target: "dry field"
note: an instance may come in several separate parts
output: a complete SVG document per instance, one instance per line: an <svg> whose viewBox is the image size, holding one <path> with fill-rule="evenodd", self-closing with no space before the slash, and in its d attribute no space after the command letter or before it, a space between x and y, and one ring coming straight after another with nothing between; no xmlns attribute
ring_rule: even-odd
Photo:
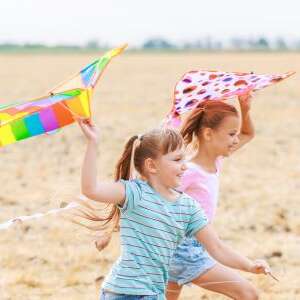
<svg viewBox="0 0 300 300"><path fill-rule="evenodd" d="M108 68L98 87L93 101L94 119L101 129L102 140L100 145L98 162L100 177L111 177L114 164L126 138L135 133L139 133L156 126L168 110L174 84L185 71L198 68L263 72L284 72L288 70L299 71L295 76L275 86L270 87L259 93L254 99L252 113L256 129L256 137L251 143L225 162L221 183L220 206L215 224L220 236L237 249L252 258L262 257L268 260L280 282L276 282L269 277L246 275L261 291L261 299L300 300L300 154L300 88L300 54L287 53L275 54L258 53L250 54L178 54L126 54L115 59ZM117 234L109 248L101 253L97 252L90 237L78 227L59 218L49 217L39 221L34 221L0 232L0 300L35 300L39 299L72 300L98 299L99 284L118 255L119 247ZM18 215L25 215L58 207L65 193L79 193L80 168L85 146L84 139L76 125L72 125L52 136L42 136L14 144L0 149L1 178L0 201L0 223ZM0 60L1 102L24 99L42 94L95 57L95 55L2 55ZM181 299L226 299L196 287L185 287Z"/></svg>

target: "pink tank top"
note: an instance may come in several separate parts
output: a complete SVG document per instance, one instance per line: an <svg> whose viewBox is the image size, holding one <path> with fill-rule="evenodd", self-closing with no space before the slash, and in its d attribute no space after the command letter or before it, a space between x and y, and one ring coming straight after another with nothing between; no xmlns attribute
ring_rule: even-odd
<svg viewBox="0 0 300 300"><path fill-rule="evenodd" d="M190 162L187 163L188 168L184 174L182 178L182 182L179 190L186 193L196 200L201 206L204 210L209 221L212 222L215 215L218 202L219 186L219 176L222 163L222 158L218 158L216 162L216 173L210 173L206 171L200 166L194 163Z"/></svg>

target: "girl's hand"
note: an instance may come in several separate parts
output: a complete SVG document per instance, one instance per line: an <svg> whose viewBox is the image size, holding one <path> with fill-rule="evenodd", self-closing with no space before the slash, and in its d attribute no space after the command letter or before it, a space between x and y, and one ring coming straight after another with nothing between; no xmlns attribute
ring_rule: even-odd
<svg viewBox="0 0 300 300"><path fill-rule="evenodd" d="M248 94L239 95L238 98L240 105L241 109L244 113L249 111L251 108L252 97L251 93L246 93Z"/></svg>
<svg viewBox="0 0 300 300"><path fill-rule="evenodd" d="M99 137L98 130L96 126L92 123L90 119L80 119L79 118L78 123L82 131L87 139L92 142L98 143Z"/></svg>
<svg viewBox="0 0 300 300"><path fill-rule="evenodd" d="M249 270L251 273L258 274L271 274L271 269L267 262L263 260L257 259L259 260L255 260Z"/></svg>
<svg viewBox="0 0 300 300"><path fill-rule="evenodd" d="M111 239L111 235L107 234L105 234L101 236L96 240L95 241L95 247L96 247L98 251L102 251L109 243Z"/></svg>

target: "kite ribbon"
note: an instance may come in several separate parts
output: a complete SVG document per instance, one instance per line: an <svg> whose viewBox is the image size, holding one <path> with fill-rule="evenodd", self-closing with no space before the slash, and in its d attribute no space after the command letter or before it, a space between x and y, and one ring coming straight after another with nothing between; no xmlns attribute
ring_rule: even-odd
<svg viewBox="0 0 300 300"><path fill-rule="evenodd" d="M19 223L22 223L26 221L43 218L44 217L50 215L58 215L62 213L78 207L78 204L74 202L72 202L63 208L55 209L53 209L48 211L44 213L36 213L32 215L22 216L17 217L9 220L5 222L0 224L0 230L4 230L10 228L10 227Z"/></svg>

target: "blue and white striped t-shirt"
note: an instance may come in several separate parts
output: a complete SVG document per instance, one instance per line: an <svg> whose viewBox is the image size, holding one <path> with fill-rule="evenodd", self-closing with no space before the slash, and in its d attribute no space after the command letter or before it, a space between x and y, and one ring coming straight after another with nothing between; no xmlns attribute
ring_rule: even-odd
<svg viewBox="0 0 300 300"><path fill-rule="evenodd" d="M120 232L122 249L121 255L113 266L109 274L104 281L102 288L106 291L122 294L139 295L158 295L158 299L164 299L165 290L168 279L168 269L171 258L177 246L184 237L190 237L207 224L207 219L201 207L190 197L184 193L174 202L166 200L152 188L146 181L138 180L122 181L125 186L126 194L126 198L123 206L121 209Z"/></svg>

